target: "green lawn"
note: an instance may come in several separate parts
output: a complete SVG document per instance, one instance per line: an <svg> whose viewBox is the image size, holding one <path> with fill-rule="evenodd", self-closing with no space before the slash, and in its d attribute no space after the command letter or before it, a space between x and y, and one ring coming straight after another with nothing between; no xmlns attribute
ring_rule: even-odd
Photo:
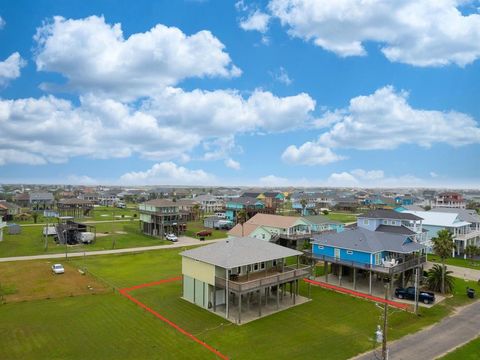
<svg viewBox="0 0 480 360"><path fill-rule="evenodd" d="M196 238L196 233L203 230L208 230L212 231L212 236L209 236L205 238L206 240L213 239L217 239L226 238L227 236L227 231L223 230L217 230L206 228L203 225L203 221L193 221L187 223L187 229L185 233L186 236L188 236Z"/></svg>
<svg viewBox="0 0 480 360"><path fill-rule="evenodd" d="M453 258L447 258L445 262L447 266L448 265L456 266L474 269L476 270L480 270L480 261L476 260L469 259ZM429 253L428 257L428 261L441 263L441 261L439 257L435 255Z"/></svg>
<svg viewBox="0 0 480 360"><path fill-rule="evenodd" d="M68 252L77 252L125 248L156 245L171 244L171 242L150 237L145 235L140 232L138 222L130 221L125 222L116 222L96 224L97 238L96 242L92 244L71 246L68 247ZM21 234L13 235L4 234L4 239L0 244L0 257L5 257L31 255L35 255L49 253L65 253L65 246L56 244L51 236L48 239L48 250L45 252L45 244L41 226L23 226ZM107 237L102 234L108 232Z"/></svg>
<svg viewBox="0 0 480 360"><path fill-rule="evenodd" d="M213 355L200 346L118 294L93 295L17 303L0 306L0 358L17 359L65 358L74 359L94 358L111 359L133 358L137 359L164 358L214 359ZM346 359L359 353L372 349L372 338L382 312L373 303L316 287L311 288L312 301L296 307L241 326L233 325L218 316L180 299L181 282L173 282L131 292L135 297L233 359L260 359L271 358L280 359L313 358ZM181 271L180 248L160 251L123 255L86 257L85 264L82 259L70 259L70 263L81 267L85 265L90 273L117 288L140 284L179 275ZM455 306L470 302L465 293L466 283L462 280L456 280L458 291L453 297L430 309L421 308L421 316L397 310L391 310L389 335L392 340L427 326L449 314ZM309 286L302 283L301 292L305 296Z"/></svg>
<svg viewBox="0 0 480 360"><path fill-rule="evenodd" d="M443 360L476 360L480 359L480 336L465 345L457 349L452 352L441 358Z"/></svg>
<svg viewBox="0 0 480 360"><path fill-rule="evenodd" d="M344 223L356 222L356 215L351 213L335 212L331 212L327 215L326 216L331 220L338 221Z"/></svg>
<svg viewBox="0 0 480 360"><path fill-rule="evenodd" d="M138 218L138 211L137 207L131 206L124 209L120 208L101 206L94 208L88 216L76 218L76 220L84 222L93 221L100 221L123 220L127 220L131 219ZM43 217L43 211L39 211L37 220L37 224L45 224L48 219ZM14 222L20 224L34 224L33 219L25 221L19 221L15 220ZM50 223L52 220L50 218Z"/></svg>

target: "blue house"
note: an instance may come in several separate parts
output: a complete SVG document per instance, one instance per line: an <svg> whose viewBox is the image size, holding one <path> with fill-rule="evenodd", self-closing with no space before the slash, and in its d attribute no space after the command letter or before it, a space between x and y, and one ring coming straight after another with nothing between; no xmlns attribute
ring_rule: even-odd
<svg viewBox="0 0 480 360"><path fill-rule="evenodd" d="M313 215L309 216L304 216L304 219L308 221L311 225L311 232L320 232L329 231L342 232L344 229L344 224L340 222L331 220L325 216L321 215Z"/></svg>
<svg viewBox="0 0 480 360"><path fill-rule="evenodd" d="M250 197L246 197L242 196L242 197L232 199L227 201L225 214L227 219L231 221L236 222L237 218L237 213L242 210L246 212L249 218L255 214L255 213L259 212L263 209L265 209L265 204L261 201L256 198Z"/></svg>
<svg viewBox="0 0 480 360"><path fill-rule="evenodd" d="M329 265L331 263L331 270L333 274L338 276L340 286L343 277L350 277L353 282L353 288L356 289L358 278L362 279L369 278L369 293L372 294L372 278L374 273L391 282L390 290L393 290L393 283L396 277L404 284L410 279L404 275L411 270L422 266L426 261L424 246L414 241L411 235L368 230L364 228L358 227L337 233L331 232L314 236L312 243L312 255L314 259L325 262L325 279L328 283Z"/></svg>

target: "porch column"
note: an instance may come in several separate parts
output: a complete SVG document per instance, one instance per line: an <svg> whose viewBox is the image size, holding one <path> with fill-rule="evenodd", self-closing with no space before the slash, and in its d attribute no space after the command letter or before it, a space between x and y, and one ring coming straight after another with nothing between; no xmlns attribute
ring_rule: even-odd
<svg viewBox="0 0 480 360"><path fill-rule="evenodd" d="M388 295L391 300L394 297L392 296L393 292L394 276L393 272L390 277L390 282L389 293Z"/></svg>
<svg viewBox="0 0 480 360"><path fill-rule="evenodd" d="M293 303L295 306L296 302L296 291L295 287L297 286L294 285L293 299ZM292 285L296 283L294 282L293 282Z"/></svg>
<svg viewBox="0 0 480 360"><path fill-rule="evenodd" d="M259 289L258 292L258 316L261 317L262 315L261 309L262 303L261 297L262 289Z"/></svg>
<svg viewBox="0 0 480 360"><path fill-rule="evenodd" d="M328 283L328 263L326 260L324 263L324 270L325 278L325 282Z"/></svg>
<svg viewBox="0 0 480 360"><path fill-rule="evenodd" d="M213 290L213 311L216 312L216 288L214 285Z"/></svg>
<svg viewBox="0 0 480 360"><path fill-rule="evenodd" d="M371 296L372 292L372 272L370 269L369 274L369 293Z"/></svg>
<svg viewBox="0 0 480 360"><path fill-rule="evenodd" d="M343 269L343 265L339 265L339 269L338 282L339 286L341 286L342 276Z"/></svg>
<svg viewBox="0 0 480 360"><path fill-rule="evenodd" d="M242 300L242 294L239 295L238 312L238 322L240 325L241 321L241 316Z"/></svg>
<svg viewBox="0 0 480 360"><path fill-rule="evenodd" d="M278 311L279 309L279 296L280 286L277 281L276 294L276 307Z"/></svg>
<svg viewBox="0 0 480 360"><path fill-rule="evenodd" d="M356 290L356 269L354 266L353 271L353 289Z"/></svg>
<svg viewBox="0 0 480 360"><path fill-rule="evenodd" d="M226 290L225 288L226 294L226 317L228 320L229 312L229 278L229 274L230 270L226 269Z"/></svg>
<svg viewBox="0 0 480 360"><path fill-rule="evenodd" d="M406 287L405 286L405 271L403 271L402 274L402 288Z"/></svg>

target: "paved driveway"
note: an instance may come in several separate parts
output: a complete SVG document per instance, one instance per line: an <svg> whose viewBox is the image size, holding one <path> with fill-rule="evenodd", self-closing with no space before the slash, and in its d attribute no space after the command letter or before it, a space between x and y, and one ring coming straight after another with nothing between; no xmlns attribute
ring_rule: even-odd
<svg viewBox="0 0 480 360"><path fill-rule="evenodd" d="M432 326L419 332L404 337L388 345L390 352L389 360L405 360L420 359L424 360L435 359L456 348L472 340L480 335L480 300L460 309L455 313ZM370 352L353 358L356 360L370 360L375 358L374 353Z"/></svg>
<svg viewBox="0 0 480 360"><path fill-rule="evenodd" d="M463 279L476 281L480 280L480 270L473 269L455 266L449 265L447 265L447 270L452 271L452 276ZM425 270L428 270L433 267L433 265L438 263L428 262L425 266Z"/></svg>

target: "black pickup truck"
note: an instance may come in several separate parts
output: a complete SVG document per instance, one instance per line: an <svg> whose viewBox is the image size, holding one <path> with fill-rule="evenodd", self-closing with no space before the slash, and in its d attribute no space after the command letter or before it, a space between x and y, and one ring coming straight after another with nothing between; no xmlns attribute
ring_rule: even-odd
<svg viewBox="0 0 480 360"><path fill-rule="evenodd" d="M402 299L415 300L415 288L413 287L408 287L406 288L397 288L395 291L395 295L397 298ZM419 301L424 303L426 304L430 304L434 302L435 301L435 297L434 293L425 291L419 290Z"/></svg>

